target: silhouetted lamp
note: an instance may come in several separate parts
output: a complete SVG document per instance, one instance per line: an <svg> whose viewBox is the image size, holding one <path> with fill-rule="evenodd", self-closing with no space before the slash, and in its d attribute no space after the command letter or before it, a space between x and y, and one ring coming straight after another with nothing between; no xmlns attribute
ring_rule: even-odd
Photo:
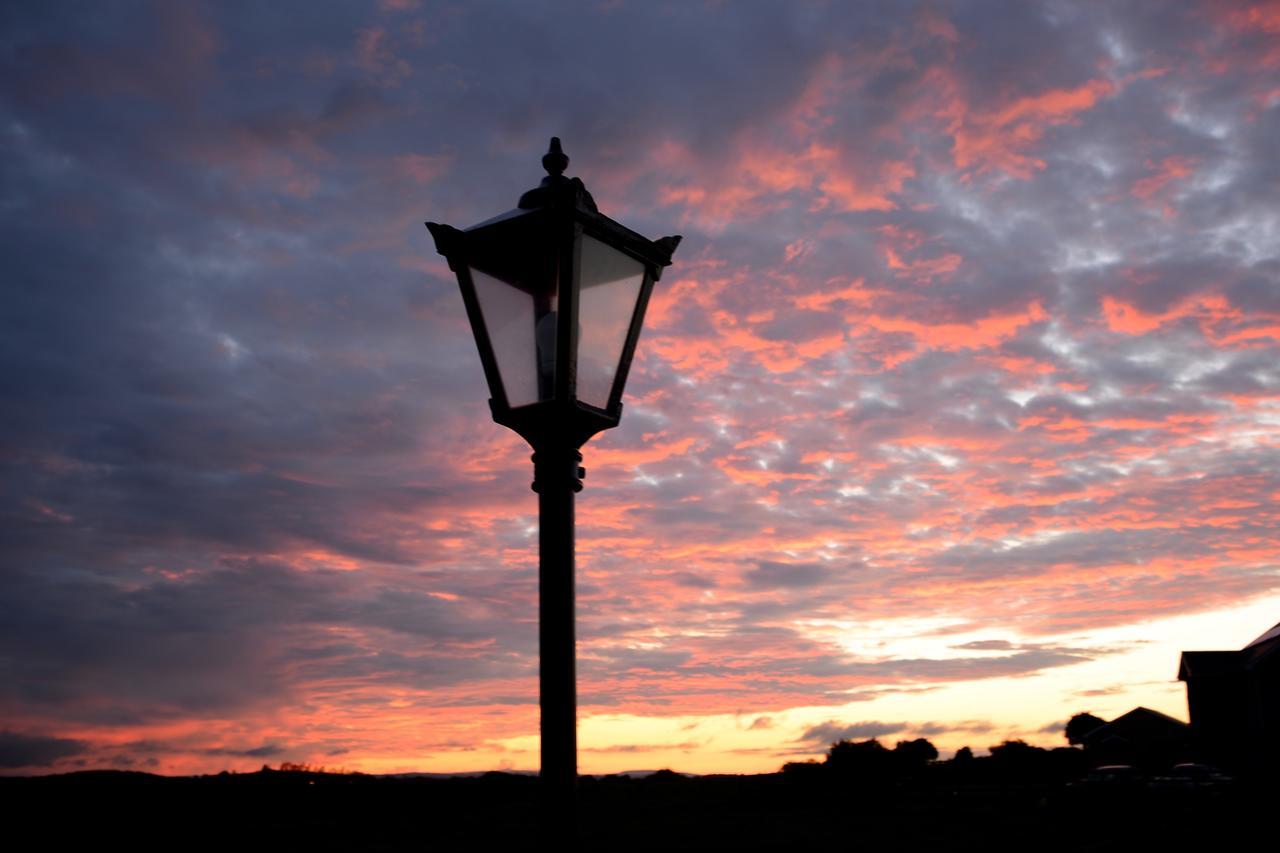
<svg viewBox="0 0 1280 853"><path fill-rule="evenodd" d="M556 137L541 162L549 175L521 197L517 208L464 230L437 223L426 224L458 280L490 392L492 419L522 435L534 449L534 490L539 493L541 758L543 779L559 807L571 811L576 770L576 699L574 653L574 493L582 489L581 446L594 435L619 424L623 392L651 290L680 241L679 235L652 241L601 214L581 181L563 175L569 161Z"/></svg>

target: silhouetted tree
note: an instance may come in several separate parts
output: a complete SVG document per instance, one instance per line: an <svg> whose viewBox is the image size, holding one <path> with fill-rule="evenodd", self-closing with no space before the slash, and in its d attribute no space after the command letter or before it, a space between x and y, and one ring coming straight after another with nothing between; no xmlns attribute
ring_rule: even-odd
<svg viewBox="0 0 1280 853"><path fill-rule="evenodd" d="M1010 780L1027 781L1042 774L1045 768L1047 751L1029 744L1019 739L1011 739L989 748L991 763L998 776Z"/></svg>
<svg viewBox="0 0 1280 853"><path fill-rule="evenodd" d="M906 741L899 741L891 751L875 739L858 742L842 741L833 744L828 752L825 767L839 778L858 783L873 783L877 781L901 781L916 777L938 756L937 748L925 738Z"/></svg>
<svg viewBox="0 0 1280 853"><path fill-rule="evenodd" d="M782 770L783 777L793 784L805 786L814 786L822 784L827 780L827 765L811 760L801 762L789 762L783 765Z"/></svg>
<svg viewBox="0 0 1280 853"><path fill-rule="evenodd" d="M874 739L858 742L842 740L833 744L827 752L826 765L833 772L844 779L868 782L886 777L891 774L893 766L893 753L882 745L878 740Z"/></svg>
<svg viewBox="0 0 1280 853"><path fill-rule="evenodd" d="M938 757L938 751L931 742L923 738L898 742L893 750L894 756L901 768L906 770L911 774L916 772Z"/></svg>
<svg viewBox="0 0 1280 853"><path fill-rule="evenodd" d="M682 783L687 781L687 776L665 768L656 771L644 777L644 782L650 784L663 784Z"/></svg>
<svg viewBox="0 0 1280 853"><path fill-rule="evenodd" d="M799 762L788 762L783 765L782 770L783 773L806 773L818 767L822 766L819 762L810 759Z"/></svg>
<svg viewBox="0 0 1280 853"><path fill-rule="evenodd" d="M1064 734L1069 744L1076 745L1083 745L1085 736L1105 724L1106 721L1088 712L1084 712L1073 715L1065 726Z"/></svg>
<svg viewBox="0 0 1280 853"><path fill-rule="evenodd" d="M990 747L990 763L996 777L1021 783L1035 782L1044 783L1065 781L1077 777L1087 766L1087 756L1080 750L1069 747L1059 747L1048 750L1028 744L1021 740L1007 740L1000 744Z"/></svg>
<svg viewBox="0 0 1280 853"><path fill-rule="evenodd" d="M977 773L981 770L984 763L990 763L987 759L980 761L975 759L971 747L965 746L957 750L951 760L934 764L928 772L933 779L952 785L963 784L973 781Z"/></svg>
<svg viewBox="0 0 1280 853"><path fill-rule="evenodd" d="M1023 757L1036 753L1041 753L1045 751L1041 748L1031 745L1020 739L1010 739L1002 742L1001 744L989 747L989 751L992 757L999 760L1018 760Z"/></svg>

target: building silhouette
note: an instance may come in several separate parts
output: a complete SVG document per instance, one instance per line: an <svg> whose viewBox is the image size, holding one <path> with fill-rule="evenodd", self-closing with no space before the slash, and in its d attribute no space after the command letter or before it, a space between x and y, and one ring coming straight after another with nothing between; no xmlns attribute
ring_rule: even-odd
<svg viewBox="0 0 1280 853"><path fill-rule="evenodd" d="M1186 758L1191 733L1187 724L1165 714L1140 706L1111 721L1096 727L1083 736L1082 743L1096 763L1122 763L1153 768L1163 768Z"/></svg>
<svg viewBox="0 0 1280 853"><path fill-rule="evenodd" d="M1238 770L1259 771L1280 761L1280 623L1238 651L1186 651L1182 653L1178 678L1186 683L1192 735L1197 753L1207 759Z"/></svg>

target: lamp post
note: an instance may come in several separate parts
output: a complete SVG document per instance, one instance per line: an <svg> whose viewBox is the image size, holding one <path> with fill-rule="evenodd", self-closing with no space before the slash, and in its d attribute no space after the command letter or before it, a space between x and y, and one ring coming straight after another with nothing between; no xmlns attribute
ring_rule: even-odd
<svg viewBox="0 0 1280 853"><path fill-rule="evenodd" d="M534 481L539 507L539 621L541 740L541 776L550 825L568 828L576 821L576 705L574 601L574 495L582 489L581 446L596 433L619 425L623 389L635 350L650 293L681 239L678 235L652 241L601 214L580 179L563 176L569 163L556 137L541 161L548 174L538 187L523 194L516 208L465 230L427 222L438 251L456 274L490 391L493 421L517 432L533 447Z"/></svg>

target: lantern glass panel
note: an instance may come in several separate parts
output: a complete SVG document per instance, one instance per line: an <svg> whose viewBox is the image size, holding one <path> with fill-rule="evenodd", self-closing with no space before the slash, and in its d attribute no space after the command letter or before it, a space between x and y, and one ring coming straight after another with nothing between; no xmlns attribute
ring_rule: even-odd
<svg viewBox="0 0 1280 853"><path fill-rule="evenodd" d="M558 299L553 282L544 287L528 289L472 267L470 273L509 407L513 408L552 398L555 386L555 347Z"/></svg>
<svg viewBox="0 0 1280 853"><path fill-rule="evenodd" d="M578 335L576 387L578 400L599 408L607 408L612 389L645 276L645 267L641 262L585 234L581 238L579 285Z"/></svg>

